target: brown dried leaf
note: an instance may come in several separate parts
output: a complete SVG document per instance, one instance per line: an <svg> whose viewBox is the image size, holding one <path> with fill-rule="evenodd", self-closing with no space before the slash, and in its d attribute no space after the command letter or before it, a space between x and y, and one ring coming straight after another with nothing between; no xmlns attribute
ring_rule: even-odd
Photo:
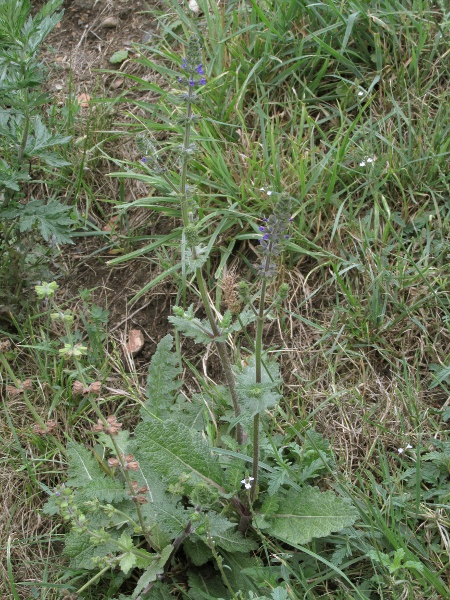
<svg viewBox="0 0 450 600"><path fill-rule="evenodd" d="M125 347L126 351L133 356L139 353L142 349L144 345L144 338L143 334L140 330L134 329L129 331L129 340Z"/></svg>
<svg viewBox="0 0 450 600"><path fill-rule="evenodd" d="M91 98L88 94L84 93L80 94L79 94L77 98L78 102L82 108L88 108L89 106L89 102L91 99Z"/></svg>

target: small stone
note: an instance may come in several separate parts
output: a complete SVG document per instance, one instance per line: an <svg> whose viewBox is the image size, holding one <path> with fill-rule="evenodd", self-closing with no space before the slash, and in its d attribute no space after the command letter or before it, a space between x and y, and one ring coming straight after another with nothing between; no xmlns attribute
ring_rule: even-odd
<svg viewBox="0 0 450 600"><path fill-rule="evenodd" d="M119 19L116 17L111 17L108 17L103 20L100 26L102 28L108 29L112 29L117 27L119 23Z"/></svg>

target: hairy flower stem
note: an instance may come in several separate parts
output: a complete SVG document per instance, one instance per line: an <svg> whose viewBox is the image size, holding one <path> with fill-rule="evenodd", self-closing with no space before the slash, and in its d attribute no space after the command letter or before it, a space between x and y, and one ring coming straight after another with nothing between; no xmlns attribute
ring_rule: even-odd
<svg viewBox="0 0 450 600"><path fill-rule="evenodd" d="M138 503L135 503L135 506L139 522L143 534L150 547L158 551L159 549L152 540L150 534L145 525L141 509ZM103 415L95 400L89 395L88 400L92 408L102 423L105 430L108 430L110 425L107 420ZM79 361L76 356L73 356L74 363L80 380L85 388L88 387L87 382L84 376L83 370ZM131 497L135 495L131 477L127 470L122 469ZM122 452L113 435L109 434L109 436L114 447L117 457L122 465ZM73 342L73 338L71 329L69 324L65 322L65 327L67 338L71 344ZM53 299L52 303L54 310L59 311L59 307Z"/></svg>
<svg viewBox="0 0 450 600"><path fill-rule="evenodd" d="M235 379L230 358L227 347L225 342L216 341L220 335L220 331L210 305L203 274L201 269L197 269L196 273L197 283L202 299L210 326L215 338L215 343L221 362L232 400L235 417L239 417L241 413L236 387ZM236 438L239 445L244 444L242 427L239 423L236 428Z"/></svg>
<svg viewBox="0 0 450 600"><path fill-rule="evenodd" d="M232 399L234 414L236 418L240 416L241 412L231 360L226 343L217 341L220 336L220 331L211 306L207 292L206 285L201 268L196 270L197 284L211 329L214 335L215 343L220 359L229 391ZM186 121L183 146L184 151L182 161L180 187L181 209L184 228L190 227L188 206L187 181L188 151L190 143L191 131L193 88L189 87L187 100ZM236 428L236 439L239 445L243 445L244 440L242 427L239 423ZM194 245L192 248L193 255L196 259L196 250Z"/></svg>
<svg viewBox="0 0 450 600"><path fill-rule="evenodd" d="M106 572L110 570L111 570L111 565L107 565L101 570L97 573L80 588L78 589L76 593L80 594L86 589L87 589L96 581Z"/></svg>
<svg viewBox="0 0 450 600"><path fill-rule="evenodd" d="M138 503L135 503L135 506L139 522L143 534L147 542L152 549L159 551L159 549L152 540L150 534L145 525L141 509ZM109 427L109 424L101 412L95 401L89 396L88 399L94 411L102 422L102 423L106 431ZM130 475L126 469L122 468L122 472L125 478L131 496L136 495L132 484L132 480ZM109 434L109 436L114 447L117 457L122 465L122 452L113 435ZM85 385L84 380L83 383Z"/></svg>
<svg viewBox="0 0 450 600"><path fill-rule="evenodd" d="M265 299L267 287L267 280L263 279L261 289L259 309L256 324L255 355L255 365L256 371L255 376L256 384L261 383L262 379L262 337L265 314ZM253 425L253 464L252 475L254 479L252 483L252 487L250 495L250 500L252 504L256 498L258 483L259 459L260 433L260 412L254 416Z"/></svg>
<svg viewBox="0 0 450 600"><path fill-rule="evenodd" d="M101 570L97 573L87 582L83 586L77 590L77 594L81 594L85 590L87 589L107 571L111 569L111 565L107 565ZM131 550L125 546L120 544L116 539L115 544L120 547L124 550L124 555L132 552L136 556L141 556L145 559L148 559L148 553L140 553L138 549L134 548ZM96 532L91 532L90 530L89 534L95 537ZM117 556L116 560L120 562L121 556Z"/></svg>
<svg viewBox="0 0 450 600"><path fill-rule="evenodd" d="M221 575L223 583L224 583L230 593L233 600L238 600L229 581L224 569L223 562L223 557L218 553L216 549L214 540L212 538L208 538L207 544L211 551L215 560Z"/></svg>
<svg viewBox="0 0 450 600"><path fill-rule="evenodd" d="M189 219L187 203L187 181L188 159L188 151L190 143L191 129L192 105L193 88L189 87L188 93L186 115L186 121L183 146L184 150L182 160L181 177L180 186L182 219L185 228L189 225Z"/></svg>

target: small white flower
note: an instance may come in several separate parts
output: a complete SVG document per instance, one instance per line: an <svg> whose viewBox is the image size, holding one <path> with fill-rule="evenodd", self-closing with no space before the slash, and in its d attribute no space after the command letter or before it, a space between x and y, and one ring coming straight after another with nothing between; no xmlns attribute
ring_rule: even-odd
<svg viewBox="0 0 450 600"><path fill-rule="evenodd" d="M373 163L375 159L370 157L369 156L366 160L367 163Z"/></svg>
<svg viewBox="0 0 450 600"><path fill-rule="evenodd" d="M270 196L274 193L270 190L266 190L266 189L262 187L263 188L259 188L259 191L261 191L265 193L266 193L267 196Z"/></svg>
<svg viewBox="0 0 450 600"><path fill-rule="evenodd" d="M358 93L358 97L359 95L360 97L364 95L364 92L363 91L359 91Z"/></svg>
<svg viewBox="0 0 450 600"><path fill-rule="evenodd" d="M248 476L250 477L247 477L242 480L241 481L242 484L244 484L246 490L247 488L247 490L251 489L251 481L255 480L253 479L255 478Z"/></svg>
<svg viewBox="0 0 450 600"><path fill-rule="evenodd" d="M361 161L359 164L359 166L363 166L362 167L366 165L366 162L365 161Z"/></svg>
<svg viewBox="0 0 450 600"><path fill-rule="evenodd" d="M414 447L408 443L406 446L406 450L412 449Z"/></svg>
<svg viewBox="0 0 450 600"><path fill-rule="evenodd" d="M403 448L399 448L398 450L398 454L402 454L404 453L404 449Z"/></svg>

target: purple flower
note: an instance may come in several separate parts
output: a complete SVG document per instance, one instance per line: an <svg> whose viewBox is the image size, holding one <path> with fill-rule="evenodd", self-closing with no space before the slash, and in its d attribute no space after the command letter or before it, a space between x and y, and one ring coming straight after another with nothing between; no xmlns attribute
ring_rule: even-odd
<svg viewBox="0 0 450 600"><path fill-rule="evenodd" d="M198 83L200 84L198 85L204 85L206 84L206 80L205 78L201 78Z"/></svg>
<svg viewBox="0 0 450 600"><path fill-rule="evenodd" d="M195 86L196 83L194 79L191 78L189 81L189 84L191 87Z"/></svg>
<svg viewBox="0 0 450 600"><path fill-rule="evenodd" d="M182 64L182 68L185 69L187 68L187 60L188 59L184 58Z"/></svg>
<svg viewBox="0 0 450 600"><path fill-rule="evenodd" d="M260 226L259 231L264 232L259 241L260 244L261 262L256 265L259 276L265 278L273 277L277 272L277 265L275 259L282 253L284 241L290 239L289 235L285 233L290 220L291 206L291 198L281 195L275 205L273 214L268 218L264 218L265 226Z"/></svg>
<svg viewBox="0 0 450 600"><path fill-rule="evenodd" d="M204 72L202 63L200 63L197 68L197 70L196 68L198 74L202 75L206 74Z"/></svg>
<svg viewBox="0 0 450 600"><path fill-rule="evenodd" d="M141 160L141 162L146 163L147 161L147 157L143 157Z"/></svg>

